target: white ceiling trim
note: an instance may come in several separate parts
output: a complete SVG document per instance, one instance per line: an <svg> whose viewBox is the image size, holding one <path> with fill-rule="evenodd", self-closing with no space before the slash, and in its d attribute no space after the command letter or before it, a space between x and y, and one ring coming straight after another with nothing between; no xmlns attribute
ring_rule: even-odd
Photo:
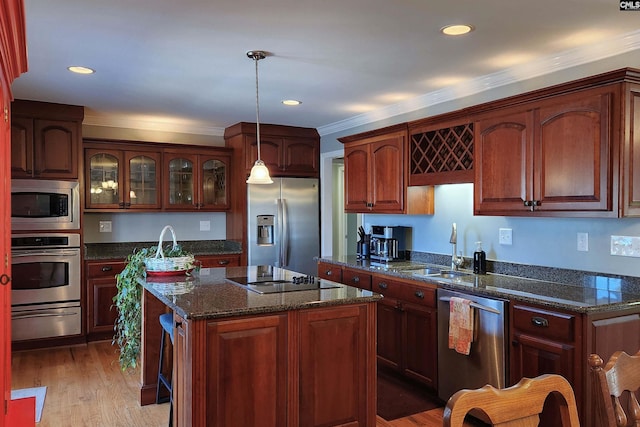
<svg viewBox="0 0 640 427"><path fill-rule="evenodd" d="M428 107L479 93L488 90L584 64L640 49L640 30L638 30L593 44L587 48L576 48L538 59L531 63L524 64L473 79L463 84L464 91L459 87L447 87L401 102L324 126L318 127L318 132L322 136L350 129L411 112Z"/></svg>

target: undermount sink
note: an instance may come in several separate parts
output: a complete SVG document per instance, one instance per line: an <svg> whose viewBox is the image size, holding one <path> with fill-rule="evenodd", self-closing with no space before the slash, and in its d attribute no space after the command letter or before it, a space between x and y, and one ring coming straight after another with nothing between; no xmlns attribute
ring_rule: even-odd
<svg viewBox="0 0 640 427"><path fill-rule="evenodd" d="M473 275L471 273L459 271L451 270L444 270L440 272L440 276L444 278L453 278L467 276Z"/></svg>
<svg viewBox="0 0 640 427"><path fill-rule="evenodd" d="M452 279L452 278L467 276L473 275L470 273L461 271L449 270L444 270L440 268L432 267L427 267L413 270L409 270L412 274L416 275L446 278Z"/></svg>

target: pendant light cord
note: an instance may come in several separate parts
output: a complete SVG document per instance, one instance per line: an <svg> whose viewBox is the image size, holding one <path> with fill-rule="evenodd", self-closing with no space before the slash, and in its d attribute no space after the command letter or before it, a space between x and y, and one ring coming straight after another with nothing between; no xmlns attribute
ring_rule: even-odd
<svg viewBox="0 0 640 427"><path fill-rule="evenodd" d="M255 55L254 58L255 63L256 85L256 125L257 147L257 156L258 160L261 160L260 141L260 133L259 110L259 102L258 69L258 62L260 58L260 55Z"/></svg>

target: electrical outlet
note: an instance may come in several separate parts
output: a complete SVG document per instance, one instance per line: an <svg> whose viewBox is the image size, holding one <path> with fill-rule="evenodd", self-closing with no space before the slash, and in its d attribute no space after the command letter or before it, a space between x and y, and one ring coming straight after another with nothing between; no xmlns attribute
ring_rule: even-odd
<svg viewBox="0 0 640 427"><path fill-rule="evenodd" d="M112 232L112 222L110 221L99 221L99 232L104 233L108 233Z"/></svg>
<svg viewBox="0 0 640 427"><path fill-rule="evenodd" d="M210 231L210 221L200 221L200 231Z"/></svg>
<svg viewBox="0 0 640 427"><path fill-rule="evenodd" d="M588 245L588 233L584 232L580 232L578 233L577 234L577 250L579 251L586 252L589 250Z"/></svg>
<svg viewBox="0 0 640 427"><path fill-rule="evenodd" d="M502 245L512 245L512 229L508 228L500 228L499 231L499 244Z"/></svg>

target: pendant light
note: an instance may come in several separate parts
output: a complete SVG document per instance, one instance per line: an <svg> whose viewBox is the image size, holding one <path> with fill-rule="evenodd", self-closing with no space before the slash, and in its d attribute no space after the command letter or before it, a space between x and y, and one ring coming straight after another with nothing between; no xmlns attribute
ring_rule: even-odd
<svg viewBox="0 0 640 427"><path fill-rule="evenodd" d="M258 61L266 57L266 53L263 51L250 51L246 53L248 57L254 60L255 64L256 86L256 125L257 147L257 159L251 170L250 175L245 183L252 184L271 184L273 182L269 174L269 170L261 159L260 142L259 103L258 78Z"/></svg>

